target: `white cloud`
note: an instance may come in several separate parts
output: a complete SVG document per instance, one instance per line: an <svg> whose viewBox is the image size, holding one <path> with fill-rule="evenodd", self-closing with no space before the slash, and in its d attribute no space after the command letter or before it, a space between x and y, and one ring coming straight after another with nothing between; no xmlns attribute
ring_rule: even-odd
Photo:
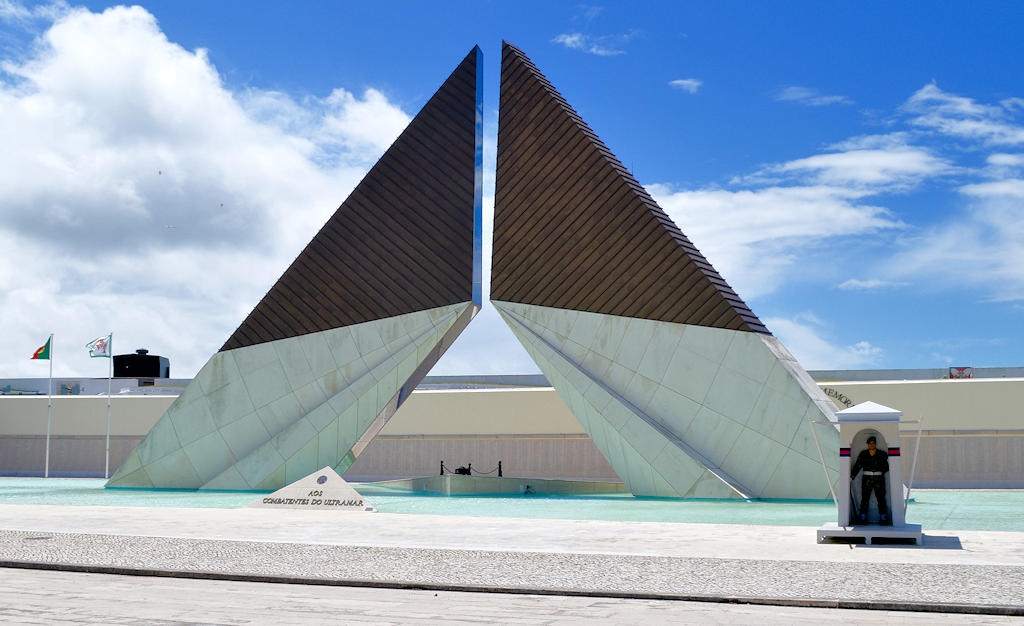
<svg viewBox="0 0 1024 626"><path fill-rule="evenodd" d="M15 0L0 0L0 20L20 22L40 19L53 20L69 11L68 5L61 0L48 3L33 4L30 8Z"/></svg>
<svg viewBox="0 0 1024 626"><path fill-rule="evenodd" d="M600 56L612 56L625 54L623 47L629 40L641 35L640 31L633 30L623 34L596 36L576 32L559 34L552 39L552 43L558 43L570 49Z"/></svg>
<svg viewBox="0 0 1024 626"><path fill-rule="evenodd" d="M1003 106L981 104L970 98L945 92L933 83L923 87L912 95L903 106L903 110L911 115L910 122L918 127L955 137L983 142L988 145L1014 145L1024 143L1024 125L1015 122L1012 114L1021 110L1016 98L1003 101Z"/></svg>
<svg viewBox="0 0 1024 626"><path fill-rule="evenodd" d="M29 10L23 4L9 0L0 0L0 19L23 19L28 18L31 14Z"/></svg>
<svg viewBox="0 0 1024 626"><path fill-rule="evenodd" d="M991 155L987 159L987 163L991 165L1016 168L1017 167L1024 167L1024 154L1016 154L996 153Z"/></svg>
<svg viewBox="0 0 1024 626"><path fill-rule="evenodd" d="M172 374L191 376L228 335L410 119L372 88L359 97L341 88L326 97L295 101L285 94L257 91L229 92L203 50L188 51L167 40L152 15L139 7L116 7L97 14L77 8L54 21L26 58L4 60L2 69L13 81L0 84L0 190L0 249L0 308L8 336L18 338L0 357L0 369L9 375L39 375L26 358L50 332L55 332L55 375L98 374L81 347L90 339L114 329L117 351L146 347L172 358Z"/></svg>
<svg viewBox="0 0 1024 626"><path fill-rule="evenodd" d="M603 13L604 7L592 5L579 5L580 12L576 17L576 19L581 19L585 22L588 23L594 20Z"/></svg>
<svg viewBox="0 0 1024 626"><path fill-rule="evenodd" d="M907 146L892 146L884 149L860 149L816 155L791 161L769 168L769 172L808 175L814 182L822 184L889 186L914 186L923 179L947 173L952 167L944 160L934 156L924 148Z"/></svg>
<svg viewBox="0 0 1024 626"><path fill-rule="evenodd" d="M748 301L772 293L798 275L805 281L818 271L821 279L828 271L807 265L799 274L792 270L835 238L869 237L882 231L907 229L903 221L888 209L871 200L882 194L907 193L924 181L960 171L952 163L933 154L928 148L911 145L908 133L897 133L857 136L827 147L829 152L766 166L753 174L732 180L738 189L678 190L669 185L648 186L653 196L740 295ZM854 280L843 283L843 289L868 288L868 284Z"/></svg>
<svg viewBox="0 0 1024 626"><path fill-rule="evenodd" d="M578 50L600 56L611 56L625 54L624 50L608 47L596 38L576 32L576 33L561 34L555 37L552 42L561 44L568 48Z"/></svg>
<svg viewBox="0 0 1024 626"><path fill-rule="evenodd" d="M863 280L851 278L837 285L838 289L851 291L860 290L876 290L880 289L904 286L905 283L876 279L871 279Z"/></svg>
<svg viewBox="0 0 1024 626"><path fill-rule="evenodd" d="M1024 301L1024 178L1020 175L1024 164L1024 154L996 152L987 156L985 168L957 168L957 172L976 179L957 188L963 200L957 210L920 228L905 239L901 250L878 264L877 271L935 290L961 290L968 288L980 291L991 301ZM1015 118L1022 110L1020 98L1007 98L996 104L981 103L972 98L945 92L933 83L916 91L901 108L910 123L917 127L919 139L936 138L947 152L972 151L988 146L1006 146L1024 143L1024 125ZM961 140L959 145L950 142L949 137Z"/></svg>
<svg viewBox="0 0 1024 626"><path fill-rule="evenodd" d="M1024 175L1024 154L1002 153L992 153L986 159L986 166L979 174L991 180L989 182L1010 179Z"/></svg>
<svg viewBox="0 0 1024 626"><path fill-rule="evenodd" d="M1001 106L1006 109L1010 111L1019 110L1024 110L1024 98L1016 97L1012 97L1000 101Z"/></svg>
<svg viewBox="0 0 1024 626"><path fill-rule="evenodd" d="M373 89L367 89L361 100L343 89L337 88L325 99L329 107L324 118L323 131L329 140L343 146L353 154L382 153L386 150L410 120L409 116L398 108L390 104L382 93Z"/></svg>
<svg viewBox="0 0 1024 626"><path fill-rule="evenodd" d="M868 193L862 190L821 185L778 187L732 191L724 190L678 191L669 186L656 184L647 187L655 199L740 295L748 300L774 291L785 279L790 268L800 254L832 237L859 235L900 227L901 223L884 208L861 202Z"/></svg>
<svg viewBox="0 0 1024 626"><path fill-rule="evenodd" d="M969 199L966 210L922 231L919 236L907 241L906 249L886 262L888 274L897 277L914 278L916 282L938 288L961 290L966 286L983 289L991 301L1024 301L1024 184L1024 180L1004 180L962 186L961 190Z"/></svg>
<svg viewBox="0 0 1024 626"><path fill-rule="evenodd" d="M522 373L540 373L539 369L508 327L495 308L485 300L483 308L431 371L430 375L474 375Z"/></svg>
<svg viewBox="0 0 1024 626"><path fill-rule="evenodd" d="M821 336L820 329L796 319L789 319L774 317L763 320L767 326L791 352L805 369L855 369L877 367L884 355L884 350L863 340L847 346L837 345Z"/></svg>
<svg viewBox="0 0 1024 626"><path fill-rule="evenodd" d="M909 190L927 179L959 172L961 168L956 167L946 158L937 156L927 147L911 144L907 133L897 132L883 135L864 135L849 138L826 147L827 152L766 166L751 175L734 178L733 183L753 185L778 183L788 181L809 185L831 185L876 193Z"/></svg>
<svg viewBox="0 0 1024 626"><path fill-rule="evenodd" d="M836 104L852 104L853 102L845 96L841 95L832 95L822 94L818 89L798 86L790 86L782 89L777 93L775 99L778 101L785 101L794 102L806 106L824 106Z"/></svg>
<svg viewBox="0 0 1024 626"><path fill-rule="evenodd" d="M796 265L835 236L869 236L891 228L903 231L891 252L877 255L858 267L886 279L849 279L836 285L843 290L881 289L913 284L936 290L977 288L995 300L1024 300L1024 155L1001 151L990 154L982 168L960 166L958 156L992 143L1011 143L1020 127L1014 120L1015 98L993 106L943 92L929 84L911 96L901 110L918 130L855 136L826 147L822 153L765 166L752 174L732 179L733 189L678 190L670 185L653 185L650 191L743 298L750 300L777 290L794 276L816 272L815 266L806 266L798 275L791 272ZM946 216L924 210L910 213L909 225L883 206L884 195L907 194L942 179L957 182L962 205ZM965 140L958 145L945 140L949 135ZM792 91L790 98L807 96L809 92Z"/></svg>
<svg viewBox="0 0 1024 626"><path fill-rule="evenodd" d="M691 94L696 94L699 89L702 85L704 81L693 78L688 78L686 79L678 79L670 81L669 85L687 92Z"/></svg>
<svg viewBox="0 0 1024 626"><path fill-rule="evenodd" d="M1024 199L1024 180L1020 179L1006 179L965 185L960 188L961 192L967 195L982 198Z"/></svg>
<svg viewBox="0 0 1024 626"><path fill-rule="evenodd" d="M898 131L885 134L874 134L854 136L827 146L826 150L839 151L867 150L884 149L903 149L909 145L910 133Z"/></svg>

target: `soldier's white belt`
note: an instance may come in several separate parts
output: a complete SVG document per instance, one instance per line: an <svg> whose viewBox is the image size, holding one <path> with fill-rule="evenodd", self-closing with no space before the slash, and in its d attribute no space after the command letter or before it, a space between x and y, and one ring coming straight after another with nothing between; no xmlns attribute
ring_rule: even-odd
<svg viewBox="0 0 1024 626"><path fill-rule="evenodd" d="M864 471L863 474L869 476L879 476L883 475L883 472L869 471Z"/></svg>

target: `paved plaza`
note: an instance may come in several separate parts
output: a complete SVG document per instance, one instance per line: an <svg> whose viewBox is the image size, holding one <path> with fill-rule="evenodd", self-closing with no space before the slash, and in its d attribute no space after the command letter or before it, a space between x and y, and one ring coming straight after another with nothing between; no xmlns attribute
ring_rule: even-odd
<svg viewBox="0 0 1024 626"><path fill-rule="evenodd" d="M126 585L168 607L162 619L215 622L230 613L236 623L270 621L296 597L302 620L330 619L331 603L371 607L349 621L389 619L402 623L437 620L412 610L438 592L437 614L456 620L504 622L502 611L521 616L525 623L560 623L590 615L589 621L766 621L822 621L814 611L867 610L865 619L829 612L837 621L887 621L893 611L941 611L958 620L1020 619L1024 611L1024 533L950 530L927 534L924 546L815 544L813 527L797 527L530 519L249 509L194 509L33 505L0 505L0 558L9 569L3 570L4 618L17 622L22 605L44 607L34 621L49 624L76 607L101 617L104 602L142 620L150 610L117 604L115 590ZM204 600L188 616L166 604L192 589ZM53 604L44 598L58 588L80 588L77 597L89 596L80 606L66 599ZM245 594L262 595L285 598L254 617L262 603L242 603ZM536 613L517 611L531 593Z"/></svg>
<svg viewBox="0 0 1024 626"><path fill-rule="evenodd" d="M345 624L543 624L548 625L639 624L820 624L824 623L924 625L943 624L1020 624L1020 618L985 615L914 613L898 611L830 609L763 605L564 596L546 596L345 587L138 577L52 571L6 570L0 578L0 622L28 624L138 624L165 626L176 624Z"/></svg>

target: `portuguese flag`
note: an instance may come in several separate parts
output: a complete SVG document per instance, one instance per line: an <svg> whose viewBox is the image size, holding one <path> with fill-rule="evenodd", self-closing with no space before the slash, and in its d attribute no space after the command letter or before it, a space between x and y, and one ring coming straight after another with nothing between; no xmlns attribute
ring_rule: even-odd
<svg viewBox="0 0 1024 626"><path fill-rule="evenodd" d="M51 336L44 345L36 350L31 359L36 360L50 360L50 345L52 340Z"/></svg>

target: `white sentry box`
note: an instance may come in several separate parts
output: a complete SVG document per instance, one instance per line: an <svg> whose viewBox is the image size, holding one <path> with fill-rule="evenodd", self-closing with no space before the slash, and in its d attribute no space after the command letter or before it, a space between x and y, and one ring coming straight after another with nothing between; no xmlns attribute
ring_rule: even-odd
<svg viewBox="0 0 1024 626"><path fill-rule="evenodd" d="M902 473L902 454L899 427L902 411L870 402L865 402L836 413L836 418L839 425L839 477L837 493L837 520L818 529L818 542L827 537L863 537L868 544L873 537L910 538L920 545L922 537L920 524L906 524L904 505L904 485ZM860 522L858 509L863 471L851 480L850 471L860 452L867 449L867 439L871 436L876 437L876 449L887 452L889 459L889 470L885 476L887 506L892 526L879 526L878 508L872 496L867 522Z"/></svg>

